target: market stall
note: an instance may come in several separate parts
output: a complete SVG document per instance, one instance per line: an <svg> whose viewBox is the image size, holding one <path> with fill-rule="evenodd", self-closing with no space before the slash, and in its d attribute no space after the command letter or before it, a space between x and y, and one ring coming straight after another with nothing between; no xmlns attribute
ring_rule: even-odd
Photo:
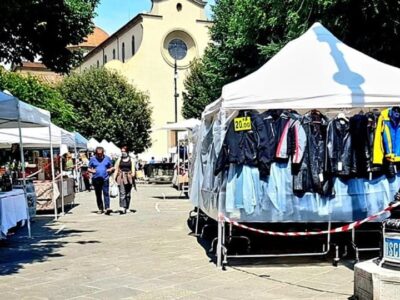
<svg viewBox="0 0 400 300"><path fill-rule="evenodd" d="M374 164L394 167L390 175L383 169L376 171L372 167L364 170L358 169L352 173L345 173L347 160L337 156L337 144L331 142L329 134L342 127L346 128L345 135L352 136L355 141L352 154L360 161L360 142L370 148L384 148L388 145L382 137L382 124L386 124L387 114L397 114L400 96L400 69L382 63L342 43L320 24L316 23L302 36L286 45L282 50L257 71L240 80L224 86L221 98L207 107L203 114L201 128L199 132L194 169L194 178L191 186L190 195L194 205L218 222L218 266L227 256L225 226L244 222L252 224L269 223L304 223L317 222L326 223L329 229L334 222L349 223L377 213L385 209L400 186L400 174L396 171L397 159L386 153L382 157L366 158ZM363 125L352 133L349 126L362 118ZM330 249L329 233L325 251L298 255L323 255ZM286 255L245 255L236 257L266 257ZM342 137L339 148L343 150L346 138Z"/></svg>
<svg viewBox="0 0 400 300"><path fill-rule="evenodd" d="M28 164L26 170L28 177L32 182L35 189L36 197L36 209L39 211L53 209L56 215L58 209L64 210L64 206L72 204L75 196L74 191L75 182L73 175L64 174L62 165L63 165L62 155L66 153L71 149L75 149L75 138L73 134L66 131L51 123L51 137L48 133L48 129L44 128L38 128L22 129L21 133L23 138L25 149L30 149L31 151L27 158ZM1 147L6 148L15 143L18 138L18 130L14 128L0 129L0 135ZM59 149L57 159L51 159L52 153L51 149ZM57 170L57 182L53 181L52 170Z"/></svg>
<svg viewBox="0 0 400 300"><path fill-rule="evenodd" d="M51 132L50 123L50 115L48 111L37 108L28 104L9 94L0 92L0 128L17 128L18 132L18 138L15 142L19 144L19 157L20 161L22 190L9 191L12 189L9 170L2 170L2 191L0 195L1 202L0 209L0 226L2 234L6 234L10 226L15 226L19 221L27 220L28 230L29 236L31 236L29 208L26 179L24 153L24 143L22 133L22 128L29 128L32 130L36 127L42 127L46 128L49 136ZM18 153L14 154L18 157Z"/></svg>
<svg viewBox="0 0 400 300"><path fill-rule="evenodd" d="M159 129L164 130L175 131L178 136L178 145L175 149L174 158L175 166L174 175L172 181L173 185L187 195L188 194L189 182L190 178L189 173L190 168L191 170L191 156L193 152L193 132L196 128L200 127L201 122L196 119L189 119L179 122L166 125ZM179 135L179 133L183 133L183 135Z"/></svg>

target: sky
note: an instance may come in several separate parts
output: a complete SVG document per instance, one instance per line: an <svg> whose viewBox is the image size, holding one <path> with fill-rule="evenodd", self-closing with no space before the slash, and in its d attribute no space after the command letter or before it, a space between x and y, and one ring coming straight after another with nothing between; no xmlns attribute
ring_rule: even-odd
<svg viewBox="0 0 400 300"><path fill-rule="evenodd" d="M138 14L144 12L149 12L151 8L151 0L101 0L96 10L97 16L94 21L96 26L98 26L104 30L111 35L117 30ZM209 18L211 14L210 8L210 4L214 4L216 0L208 0L207 11Z"/></svg>

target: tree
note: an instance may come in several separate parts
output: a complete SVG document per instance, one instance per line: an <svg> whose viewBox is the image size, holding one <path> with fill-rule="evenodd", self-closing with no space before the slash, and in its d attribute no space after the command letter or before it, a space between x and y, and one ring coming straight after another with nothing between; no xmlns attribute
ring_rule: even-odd
<svg viewBox="0 0 400 300"><path fill-rule="evenodd" d="M202 59L192 67L190 73L185 82L184 108L183 113L185 117L199 117L205 105L217 99L220 95L223 85L243 77L256 70L271 58L285 45L302 34L315 22L320 22L345 43L381 61L400 67L400 24L397 19L400 12L400 0L383 1L375 0L362 0L358 1L344 0L292 0L288 1L274 0L219 0L213 8L214 24L210 30L212 42L208 47Z"/></svg>
<svg viewBox="0 0 400 300"><path fill-rule="evenodd" d="M59 87L59 89L64 98L73 106L78 117L75 125L76 129L84 135L89 137L93 137L99 140L104 139L115 142L118 146L127 146L136 153L140 153L150 146L150 139L149 130L151 127L151 110L148 96L138 90L130 84L119 74L105 68L92 68L81 73L77 73L65 78Z"/></svg>
<svg viewBox="0 0 400 300"><path fill-rule="evenodd" d="M37 78L29 75L27 77L17 73L10 72L0 68L0 90L8 90L13 95L23 101L38 107L50 111L52 120L53 123L67 130L73 130L74 128L75 117L72 105L68 104L62 97L58 90L51 86L38 80Z"/></svg>
<svg viewBox="0 0 400 300"><path fill-rule="evenodd" d="M93 31L93 25L92 20L95 15L94 10L100 0L0 0L0 7L1 16L0 21L0 60L7 63L20 64L22 60L34 61L38 57L49 68L57 72L64 73L69 72L72 66L81 59L81 52L77 51L73 52L69 51L66 47L71 44L76 45L82 42L86 36Z"/></svg>

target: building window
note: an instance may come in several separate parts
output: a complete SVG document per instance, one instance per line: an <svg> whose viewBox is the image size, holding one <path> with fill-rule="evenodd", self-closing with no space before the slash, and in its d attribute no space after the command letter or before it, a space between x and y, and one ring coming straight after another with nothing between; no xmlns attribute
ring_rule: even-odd
<svg viewBox="0 0 400 300"><path fill-rule="evenodd" d="M176 7L178 12L180 12L182 9L182 4L180 3L178 3Z"/></svg>
<svg viewBox="0 0 400 300"><path fill-rule="evenodd" d="M175 39L171 40L168 46L168 49L169 53L174 60L181 60L185 58L186 57L188 48L185 42L180 39Z"/></svg>
<svg viewBox="0 0 400 300"><path fill-rule="evenodd" d="M135 36L132 36L132 42L131 40L132 46L131 44L132 50L132 56L136 55L135 54Z"/></svg>
<svg viewBox="0 0 400 300"><path fill-rule="evenodd" d="M97 62L97 68L99 68L100 64L98 59Z"/></svg>
<svg viewBox="0 0 400 300"><path fill-rule="evenodd" d="M115 61L116 57L116 52L114 48L113 50L113 58Z"/></svg>
<svg viewBox="0 0 400 300"><path fill-rule="evenodd" d="M104 55L104 64L106 64L108 59L107 60L107 55Z"/></svg>
<svg viewBox="0 0 400 300"><path fill-rule="evenodd" d="M126 44L122 43L122 61L124 64L125 60L125 45Z"/></svg>

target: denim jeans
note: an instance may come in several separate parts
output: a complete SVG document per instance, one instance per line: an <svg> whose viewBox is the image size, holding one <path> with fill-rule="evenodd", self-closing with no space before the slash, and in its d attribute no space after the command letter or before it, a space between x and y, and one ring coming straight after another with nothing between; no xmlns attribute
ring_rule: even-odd
<svg viewBox="0 0 400 300"><path fill-rule="evenodd" d="M130 204L131 200L131 196L132 184L120 184L119 187L120 205L120 207L125 209L129 209Z"/></svg>
<svg viewBox="0 0 400 300"><path fill-rule="evenodd" d="M110 207L109 185L109 181L108 179L100 178L93 178L92 183L94 187L96 196L97 204L99 210L109 209ZM104 204L103 206L103 202L102 195L104 198Z"/></svg>

